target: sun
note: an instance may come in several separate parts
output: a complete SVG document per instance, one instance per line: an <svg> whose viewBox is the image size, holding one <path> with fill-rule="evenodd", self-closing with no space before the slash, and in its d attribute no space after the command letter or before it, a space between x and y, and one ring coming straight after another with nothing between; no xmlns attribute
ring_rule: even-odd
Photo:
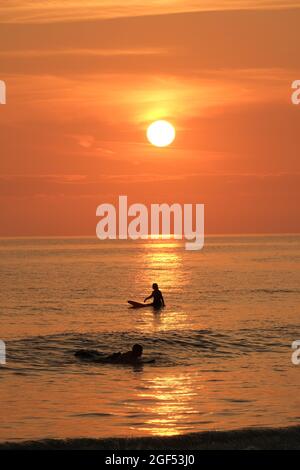
<svg viewBox="0 0 300 470"><path fill-rule="evenodd" d="M160 147L165 147L169 145L174 141L176 133L175 129L172 124L167 121L163 120L158 120L150 124L147 130L147 137L150 143L155 146Z"/></svg>

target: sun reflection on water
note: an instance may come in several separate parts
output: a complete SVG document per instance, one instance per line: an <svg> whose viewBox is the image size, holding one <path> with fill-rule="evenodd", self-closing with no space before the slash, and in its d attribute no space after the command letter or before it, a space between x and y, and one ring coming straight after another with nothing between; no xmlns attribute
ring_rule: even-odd
<svg viewBox="0 0 300 470"><path fill-rule="evenodd" d="M189 375L185 374L179 375L161 375L152 377L148 382L148 388L139 393L139 398L150 402L144 409L145 414L151 416L144 422L143 431L148 431L151 435L169 436L185 432L189 429L189 421L186 416L197 413L193 406L193 396L197 394L193 389Z"/></svg>
<svg viewBox="0 0 300 470"><path fill-rule="evenodd" d="M182 256L177 252L161 247L161 249L154 248L144 253L142 262L143 262L145 269L142 274L144 281L150 283L154 277L159 284L165 288L168 287L175 287L182 282L183 271L182 268Z"/></svg>
<svg viewBox="0 0 300 470"><path fill-rule="evenodd" d="M137 260L140 266L137 277L135 279L135 289L139 292L143 292L147 289L146 293L149 295L148 289L151 292L151 286L153 282L157 282L165 297L166 308L158 311L146 310L142 310L143 318L143 323L136 326L149 330L154 327L159 330L168 330L180 327L186 323L188 317L187 312L183 307L183 297L185 286L189 283L190 277L189 273L184 267L182 247L175 241L161 241L152 241L145 244L145 250L142 250Z"/></svg>

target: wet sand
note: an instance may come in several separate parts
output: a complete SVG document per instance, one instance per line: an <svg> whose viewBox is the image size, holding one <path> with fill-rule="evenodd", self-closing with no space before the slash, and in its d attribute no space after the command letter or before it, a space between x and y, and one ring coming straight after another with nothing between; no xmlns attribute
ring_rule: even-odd
<svg viewBox="0 0 300 470"><path fill-rule="evenodd" d="M300 426L286 428L274 429L267 428L247 429L227 431L213 431L198 433L193 433L179 436L163 437L121 438L93 439L49 439L34 441L12 442L0 444L0 450L300 450Z"/></svg>

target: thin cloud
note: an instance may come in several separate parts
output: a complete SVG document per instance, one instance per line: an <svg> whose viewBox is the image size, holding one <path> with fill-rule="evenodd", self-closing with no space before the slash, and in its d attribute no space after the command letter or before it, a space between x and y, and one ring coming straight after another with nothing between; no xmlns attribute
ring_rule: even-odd
<svg viewBox="0 0 300 470"><path fill-rule="evenodd" d="M125 2L113 0L102 0L100 6L98 0L86 0L84 3L80 0L48 0L47 2L39 0L15 0L9 2L2 0L0 23L44 23L80 21L84 19L127 17L160 14L180 13L181 12L225 10L256 9L279 9L293 7L299 7L299 0L291 0L287 1L283 0L228 0L225 4L224 0L191 0L184 2L177 0L153 0L150 2L140 2L133 0L129 0Z"/></svg>

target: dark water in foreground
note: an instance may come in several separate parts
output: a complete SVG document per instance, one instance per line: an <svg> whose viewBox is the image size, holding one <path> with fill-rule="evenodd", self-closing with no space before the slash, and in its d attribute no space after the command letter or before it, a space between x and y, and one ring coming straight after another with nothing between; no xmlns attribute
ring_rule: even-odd
<svg viewBox="0 0 300 470"><path fill-rule="evenodd" d="M161 436L215 429L222 430L248 427L293 425L300 423L299 368L291 363L291 342L300 338L299 304L300 294L299 281L300 237L294 236L207 237L204 251L187 253L182 245L174 242L102 242L92 239L25 239L0 241L0 302L1 338L7 342L7 366L0 366L1 440L32 439L55 437ZM90 364L80 362L74 358L74 350L82 348L96 348L104 354L130 348L135 341L144 345L146 357L156 358L156 363L142 367ZM125 305L128 298L140 301L149 293L151 284L157 281L165 296L167 308L159 314L150 309L132 310Z"/></svg>

